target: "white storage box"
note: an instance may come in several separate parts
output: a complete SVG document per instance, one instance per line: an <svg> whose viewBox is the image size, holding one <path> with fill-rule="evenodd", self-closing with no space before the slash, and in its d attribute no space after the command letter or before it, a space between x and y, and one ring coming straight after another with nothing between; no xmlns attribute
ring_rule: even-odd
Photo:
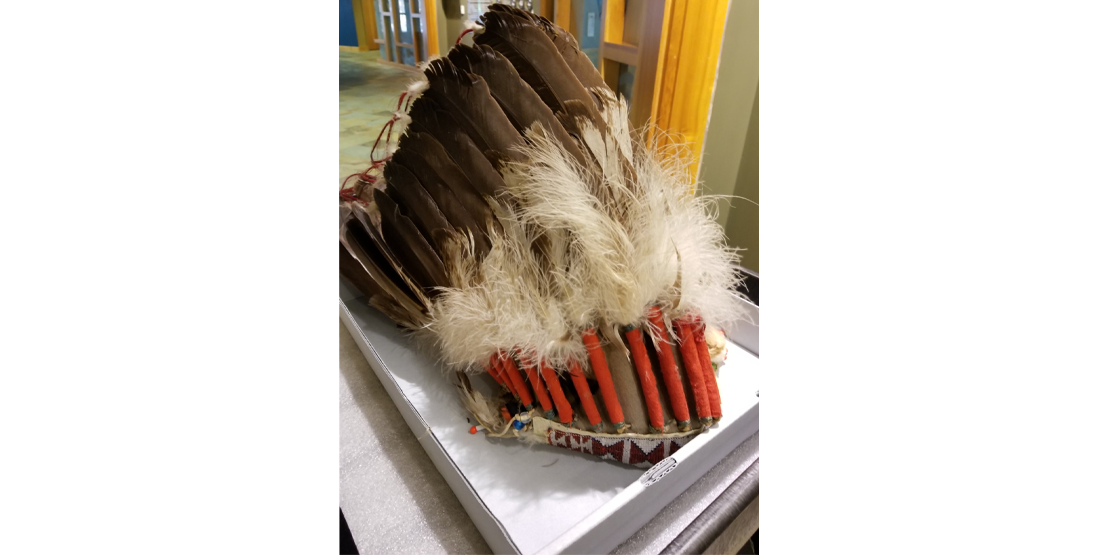
<svg viewBox="0 0 1100 555"><path fill-rule="evenodd" d="M724 417L721 422L648 471L547 445L532 446L513 439L488 438L485 433L470 434L471 417L461 403L451 376L446 376L431 354L415 348L395 324L367 305L359 293L341 280L341 318L404 418L489 545L496 553L597 553L611 551L649 521L659 511L758 429L758 358L730 342L728 358L718 377Z"/></svg>

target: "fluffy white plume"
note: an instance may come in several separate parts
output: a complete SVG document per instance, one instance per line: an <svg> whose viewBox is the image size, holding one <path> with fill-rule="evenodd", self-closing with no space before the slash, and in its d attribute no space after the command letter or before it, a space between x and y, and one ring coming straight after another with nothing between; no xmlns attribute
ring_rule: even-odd
<svg viewBox="0 0 1100 555"><path fill-rule="evenodd" d="M598 194L605 206L603 211L607 216L617 221L629 238L631 250L625 261L632 279L628 299L619 316L618 324L639 324L652 327L644 317L651 306L668 297L676 286L678 268L675 249L671 239L668 204L668 183L659 175L640 171L622 158L618 138L610 131L606 136L589 123L582 126L582 139L601 173L600 190ZM613 107L618 105L618 101L608 100L604 109L609 113L618 112ZM629 142L627 148L633 148Z"/></svg>
<svg viewBox="0 0 1100 555"><path fill-rule="evenodd" d="M566 232L575 255L573 261L580 266L573 271L573 282L592 290L592 298L599 299L599 308L603 315L619 323L631 323L638 317L632 314L638 287L629 262L633 254L633 247L626 229L617 219L608 217L606 210L610 205L598 196L604 190L598 183L603 178L573 159L564 148L537 122L526 134L531 143L521 150L530 159L527 163L510 165L506 177L506 184L521 206L516 215L526 224L538 228ZM606 151L595 156L603 156L606 164ZM573 322L579 326L588 322Z"/></svg>
<svg viewBox="0 0 1100 555"><path fill-rule="evenodd" d="M490 226L489 233L493 248L482 261L474 257L472 238L463 238L448 242L443 255L453 286L444 288L433 302L434 321L421 331L432 336L440 348L444 362L453 366L466 366L475 361L482 365L487 364L490 356L503 348L525 359L537 360L544 359L554 366L563 366L566 360L585 354L583 344L570 333L570 326L552 290L550 279L539 267L528 230L515 217L508 205L492 201L493 208L501 227L499 231Z"/></svg>
<svg viewBox="0 0 1100 555"><path fill-rule="evenodd" d="M698 315L707 323L727 330L745 315L744 306L736 289L742 279L734 267L740 261L737 252L726 245L724 229L717 223L717 197L695 196L696 183L691 179L684 150L674 146L659 150L638 145L635 160L642 189L660 189L664 191L668 210L668 229L678 257L678 286L666 303L668 315L673 318L685 315Z"/></svg>

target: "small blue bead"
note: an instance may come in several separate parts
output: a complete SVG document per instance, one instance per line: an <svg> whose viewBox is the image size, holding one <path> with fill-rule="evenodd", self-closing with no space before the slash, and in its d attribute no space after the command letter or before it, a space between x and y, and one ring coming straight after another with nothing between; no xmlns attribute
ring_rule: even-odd
<svg viewBox="0 0 1100 555"><path fill-rule="evenodd" d="M520 430L524 427L523 423L519 421L514 421L513 425L516 430Z"/></svg>

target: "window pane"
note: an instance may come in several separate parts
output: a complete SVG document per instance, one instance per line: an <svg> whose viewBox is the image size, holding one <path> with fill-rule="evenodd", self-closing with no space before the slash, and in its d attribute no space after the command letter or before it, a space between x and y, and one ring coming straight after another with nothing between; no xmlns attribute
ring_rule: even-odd
<svg viewBox="0 0 1100 555"><path fill-rule="evenodd" d="M582 52L589 57L595 67L599 68L599 51L603 25L602 3L595 0L584 0L583 5L583 10L579 12L577 24L577 39Z"/></svg>
<svg viewBox="0 0 1100 555"><path fill-rule="evenodd" d="M392 17L386 15L384 24L386 31L385 35L386 43L386 59L392 62L396 62L395 55L395 50L394 38L392 30L393 28Z"/></svg>
<svg viewBox="0 0 1100 555"><path fill-rule="evenodd" d="M409 44L413 44L412 23L408 14L409 10L409 0L396 0L399 14L398 16L399 28L399 42Z"/></svg>
<svg viewBox="0 0 1100 555"><path fill-rule="evenodd" d="M631 96L634 80L636 67L631 65L624 64L620 64L618 83L618 91L625 99L629 107L631 101Z"/></svg>
<svg viewBox="0 0 1100 555"><path fill-rule="evenodd" d="M384 19L381 12L380 6L377 2L374 5L375 12L376 34L376 38L380 39L384 39L386 35L384 25Z"/></svg>
<svg viewBox="0 0 1100 555"><path fill-rule="evenodd" d="M425 17L418 18L420 26L420 31L417 35L417 39L422 59L417 61L423 61L427 60L428 56L427 36L425 28Z"/></svg>

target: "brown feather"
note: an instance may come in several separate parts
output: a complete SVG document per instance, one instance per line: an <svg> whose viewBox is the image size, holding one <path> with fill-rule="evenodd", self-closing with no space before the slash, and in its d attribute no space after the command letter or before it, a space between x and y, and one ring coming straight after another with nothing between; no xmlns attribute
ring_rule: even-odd
<svg viewBox="0 0 1100 555"><path fill-rule="evenodd" d="M386 191L417 226L423 236L429 241L437 255L442 254L442 242L447 235L455 231L453 227L442 213L436 203L424 188L414 173L399 163L390 163L385 165L384 174L387 185Z"/></svg>
<svg viewBox="0 0 1100 555"><path fill-rule="evenodd" d="M593 113L597 111L591 95L569 67L547 34L530 20L503 11L489 11L481 17L485 31L475 37L475 43L487 45L507 57L519 74L536 92L551 109L556 112L565 110L564 104L565 100L576 100L588 105Z"/></svg>
<svg viewBox="0 0 1100 555"><path fill-rule="evenodd" d="M384 191L374 190L374 198L381 216L381 225L382 239L389 247L403 269L407 270L411 278L425 290L430 292L435 288L449 286L449 281L444 271L442 262L438 256L410 219L402 214L400 208Z"/></svg>
<svg viewBox="0 0 1100 555"><path fill-rule="evenodd" d="M490 247L487 231L493 220L492 212L482 196L466 178L459 167L450 160L441 144L430 135L414 133L404 135L397 151L389 163L403 165L413 173L454 229L463 233L472 232L478 255L486 255Z"/></svg>
<svg viewBox="0 0 1100 555"><path fill-rule="evenodd" d="M349 253L346 246L341 241L340 245L339 264L339 275L361 292L369 296L378 295L388 295L384 288L379 285L363 267L356 258Z"/></svg>
<svg viewBox="0 0 1100 555"><path fill-rule="evenodd" d="M541 16L503 4L491 4L488 10L504 12L526 18L542 30L551 40L563 59L584 87L593 88L599 87L608 88L600 73L595 67L588 56L581 50L574 37L566 30Z"/></svg>
<svg viewBox="0 0 1100 555"><path fill-rule="evenodd" d="M418 290L414 293L403 274L395 270L387 257L377 247L371 231L367 231L371 225L361 211L348 210L340 230L340 242L357 261L363 271L367 273L372 281L382 289L406 314L405 319L411 321L418 319L426 310L427 298Z"/></svg>
<svg viewBox="0 0 1100 555"><path fill-rule="evenodd" d="M409 132L427 133L439 141L450 157L461 169L473 186L484 195L492 196L504 189L505 185L501 176L487 158L466 133L452 117L430 98L422 98L413 104L410 114L412 122L408 128Z"/></svg>
<svg viewBox="0 0 1100 555"><path fill-rule="evenodd" d="M415 316L416 312L411 313L390 295L386 291L383 287L373 280L362 264L349 252L342 242L340 248L340 275L353 286L366 295L368 304L376 308L389 318L401 325L408 328L415 328L420 327L417 323L419 319Z"/></svg>
<svg viewBox="0 0 1100 555"><path fill-rule="evenodd" d="M510 122L491 94L487 85L483 79L458 68L447 58L432 60L425 72L429 82L429 89L424 93L424 97L432 99L454 119L481 150L500 150L521 161L526 158L513 148L523 144L523 138Z"/></svg>
<svg viewBox="0 0 1100 555"><path fill-rule="evenodd" d="M373 214L361 203L351 203L351 213L354 217L354 222L349 220L347 227L349 231L348 238L353 230L358 240L358 246L348 243L349 250L356 255L372 275L385 275L412 299L422 312L426 312L431 303L427 294L402 266L397 258L384 240L380 228L381 218L372 199ZM374 267L367 263L368 259L375 262ZM362 258L360 254L367 254L366 259ZM391 292L395 299L399 297ZM374 272L375 267L380 272ZM385 284L380 279L379 284Z"/></svg>
<svg viewBox="0 0 1100 555"><path fill-rule="evenodd" d="M490 47L483 45L468 46L459 44L447 56L460 68L485 79L494 98L518 130L524 131L537 121L542 123L577 161L583 160L580 150L574 139L569 136L555 117L553 112L521 77L509 61Z"/></svg>

